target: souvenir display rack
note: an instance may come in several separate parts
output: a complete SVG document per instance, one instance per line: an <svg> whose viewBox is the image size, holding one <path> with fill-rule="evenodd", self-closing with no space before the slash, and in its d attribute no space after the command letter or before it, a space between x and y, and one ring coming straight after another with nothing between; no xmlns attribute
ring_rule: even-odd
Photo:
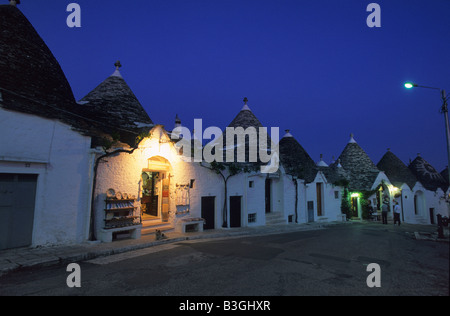
<svg viewBox="0 0 450 316"><path fill-rule="evenodd" d="M106 202L105 211L105 224L104 228L107 229L120 228L130 226L139 225L141 222L141 216L134 215L136 214L137 207L134 206L136 199L132 198L122 199L117 199L116 197L108 198L104 201Z"/></svg>

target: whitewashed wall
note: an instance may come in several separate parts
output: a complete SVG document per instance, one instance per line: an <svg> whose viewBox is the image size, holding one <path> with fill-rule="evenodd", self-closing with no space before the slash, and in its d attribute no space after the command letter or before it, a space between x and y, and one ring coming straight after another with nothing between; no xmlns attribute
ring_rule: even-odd
<svg viewBox="0 0 450 316"><path fill-rule="evenodd" d="M201 217L201 197L215 196L215 229L222 228L223 222L224 188L224 181L222 177L209 169L195 162L186 162L178 156L171 142L165 142L168 138L160 125L151 130L151 136L143 140L139 146L132 154L122 153L103 159L98 168L95 203L96 225L97 231L104 227L104 213L106 192L109 188L140 197L141 179L142 169L148 168L148 159L156 156L165 158L170 164L171 168L169 212L170 212L170 222L176 226L179 220L188 217ZM242 196L241 213L241 227L265 225L265 186L266 174L252 172L250 173L240 173L229 178L227 185L227 226L230 227L230 196ZM287 219L288 215L294 214L294 204L295 190L292 180L284 178L284 173L280 171L281 176L272 180L271 200L272 204L272 212L278 212ZM191 180L195 180L194 188L190 189L190 204L188 213L178 214L174 192L176 184L189 184ZM252 223L248 222L248 214L256 214L256 221ZM285 212L285 205L289 206L289 212ZM254 182L252 187L248 186L250 181ZM284 192L287 187L290 193ZM224 170L225 178L228 174ZM136 204L140 205L139 198ZM290 201L286 204L286 198ZM161 144L160 139L164 140Z"/></svg>
<svg viewBox="0 0 450 316"><path fill-rule="evenodd" d="M236 179L233 179L232 184L240 188L243 198L243 203L244 205L242 215L243 220L242 222L243 226L256 226L265 225L265 175L253 173L250 174L244 174L238 175ZM252 223L248 223L248 214L256 214L256 222ZM234 195L239 194L234 186L231 190L234 194ZM253 181L253 187L249 188L249 181Z"/></svg>
<svg viewBox="0 0 450 316"><path fill-rule="evenodd" d="M180 162L174 169L174 181L171 181L171 198L173 195L175 183L184 184L190 183L191 179L195 180L195 185L193 189L190 189L190 212L185 214L179 214L173 218L175 225L178 220L187 217L194 217L199 218L202 216L201 211L201 197L215 197L215 228L220 228L222 225L222 215L224 191L224 183L221 176L200 165L199 163L191 162L193 163ZM171 206L176 202L171 199ZM174 210L176 212L176 205Z"/></svg>
<svg viewBox="0 0 450 316"><path fill-rule="evenodd" d="M90 151L90 138L81 135L59 121L47 119L32 115L0 109L0 133L1 137L0 158L0 173L11 173L38 174L32 245L36 246L41 245L75 243L85 241L88 237L89 222L90 180L92 161Z"/></svg>
<svg viewBox="0 0 450 316"><path fill-rule="evenodd" d="M318 172L314 181L303 186L305 200L303 204L304 208L302 211L302 222L304 223L308 222L308 218L307 201L314 201L314 221L318 221L331 222L340 220L341 208L342 187L337 187L328 182L325 176L320 172ZM323 189L323 194L322 203L323 215L318 217L317 210L317 190L316 183L322 183ZM339 197L337 200L335 197L335 191L339 192Z"/></svg>
<svg viewBox="0 0 450 316"><path fill-rule="evenodd" d="M415 224L421 221L419 219L415 214L414 207L414 192L410 189L408 185L404 184L401 187L402 191L401 192L401 197L396 198L396 199L399 203L399 205L402 205L403 214L403 218L404 222L409 223L413 223Z"/></svg>
<svg viewBox="0 0 450 316"><path fill-rule="evenodd" d="M215 196L216 209L215 220L215 227L219 228L222 224L222 210L224 190L222 178L210 170L195 162L185 162L178 154L172 143L168 141L168 137L160 126L156 126L151 132L152 136L144 139L133 153L122 153L109 157L104 158L100 163L97 172L97 183L95 191L95 225L97 232L104 227L104 213L106 194L107 190L111 188L117 191L130 195L134 195L138 198L136 206L140 207L141 185L141 178L142 170L148 168L148 160L153 157L161 157L167 160L170 165L169 212L170 222L176 225L178 220L188 217L201 217L201 196ZM195 180L194 187L189 190L190 195L189 212L177 213L177 209L175 192L176 184L190 184L190 180Z"/></svg>

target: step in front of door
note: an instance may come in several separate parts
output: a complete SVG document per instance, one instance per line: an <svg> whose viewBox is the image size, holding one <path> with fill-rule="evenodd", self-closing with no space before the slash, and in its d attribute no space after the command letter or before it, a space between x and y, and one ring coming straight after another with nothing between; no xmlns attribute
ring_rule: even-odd
<svg viewBox="0 0 450 316"><path fill-rule="evenodd" d="M168 222L164 222L160 220L143 220L142 222L142 226L141 235L148 235L155 234L156 230L160 230L162 232L170 232L174 230L174 228L172 224Z"/></svg>

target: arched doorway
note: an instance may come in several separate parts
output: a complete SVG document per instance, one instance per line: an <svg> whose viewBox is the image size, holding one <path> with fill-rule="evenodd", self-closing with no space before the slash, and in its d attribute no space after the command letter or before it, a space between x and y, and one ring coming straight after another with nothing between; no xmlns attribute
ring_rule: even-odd
<svg viewBox="0 0 450 316"><path fill-rule="evenodd" d="M170 180L171 166L168 160L160 156L155 156L148 159L148 166L142 170L141 179L141 214L143 220L150 219L160 219L163 221L169 221L169 196Z"/></svg>

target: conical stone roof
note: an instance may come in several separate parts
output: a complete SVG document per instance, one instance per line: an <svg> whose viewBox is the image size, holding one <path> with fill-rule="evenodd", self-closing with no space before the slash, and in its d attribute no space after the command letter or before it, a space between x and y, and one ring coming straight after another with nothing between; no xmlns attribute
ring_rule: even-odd
<svg viewBox="0 0 450 316"><path fill-rule="evenodd" d="M115 72L105 80L78 102L81 104L91 108L98 113L104 113L98 118L108 123L109 125L126 129L134 129L146 124L154 124L148 115L137 98L123 78L118 69L119 65L117 62Z"/></svg>
<svg viewBox="0 0 450 316"><path fill-rule="evenodd" d="M262 162L259 158L260 140L261 140L260 129L263 125L250 109L247 104L248 100L244 97L244 105L241 110L227 127L223 133L224 155L224 161L226 161L226 150L230 150L232 148L227 145L227 129L230 128L237 132L241 127L244 132L251 130L248 128L254 128L256 136L256 147L251 146L250 135L245 135L245 139L244 144L240 144L237 136L234 137L234 162L243 162L248 163L248 162L260 164ZM239 161L237 154L237 149L245 145L245 161ZM271 139L268 131L265 136L266 136L267 142L266 148L271 149ZM257 161L251 161L250 156L251 151L256 152Z"/></svg>
<svg viewBox="0 0 450 316"><path fill-rule="evenodd" d="M244 106L241 110L228 126L229 127L238 128L236 127L241 127L245 129L249 127L254 127L257 129L263 126L256 116L253 113L250 109L247 104L246 97L244 102L245 102Z"/></svg>
<svg viewBox="0 0 450 316"><path fill-rule="evenodd" d="M72 90L57 60L33 26L17 7L12 5L0 5L0 104L3 108L50 118L67 118L66 111L71 111L76 104Z"/></svg>
<svg viewBox="0 0 450 316"><path fill-rule="evenodd" d="M447 190L448 186L445 180L440 173L436 171L437 170L423 158L419 154L411 163L408 167L420 182L426 189L431 191L435 191L440 187L444 192Z"/></svg>
<svg viewBox="0 0 450 316"><path fill-rule="evenodd" d="M286 135L280 140L279 144L280 160L287 173L296 176L301 179L308 183L313 181L317 172L316 164L310 156L297 140L291 135L289 131L286 131Z"/></svg>
<svg viewBox="0 0 450 316"><path fill-rule="evenodd" d="M57 60L33 26L17 7L12 5L0 5L0 107L8 110L25 113L49 119L56 119L66 124L79 133L91 137L91 147L97 147L106 135L103 129L103 124L98 124L95 114L78 105L75 100L72 90Z"/></svg>
<svg viewBox="0 0 450 316"><path fill-rule="evenodd" d="M370 190L379 172L377 168L365 151L357 144L352 135L350 140L339 157L339 160L342 166L349 174L349 188L352 190Z"/></svg>
<svg viewBox="0 0 450 316"><path fill-rule="evenodd" d="M389 150L388 150L378 163L377 166L379 170L384 171L390 182L397 187L401 188L401 185L405 183L412 189L418 180L408 167L394 154Z"/></svg>

